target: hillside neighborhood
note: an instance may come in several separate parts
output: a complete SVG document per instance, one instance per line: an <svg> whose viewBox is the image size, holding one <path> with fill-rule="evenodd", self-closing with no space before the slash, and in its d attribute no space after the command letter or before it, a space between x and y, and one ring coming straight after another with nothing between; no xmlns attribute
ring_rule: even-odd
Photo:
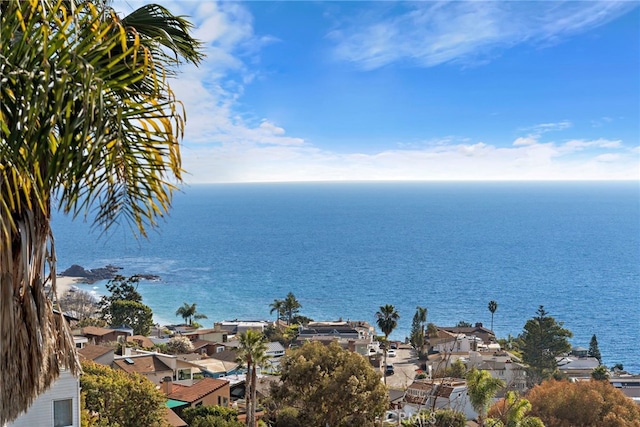
<svg viewBox="0 0 640 427"><path fill-rule="evenodd" d="M400 421L414 419L426 411L450 410L463 415L467 425L480 425L485 414L479 414L469 395L466 373L473 369L485 372L503 384L492 398L493 403L514 390L519 396L532 386L527 367L518 355L503 347L492 331L481 323L452 326L429 326L430 332L422 348L416 348L408 339L404 342L388 340L366 321L310 321L296 325L282 308L277 320L232 320L215 322L211 328L201 327L191 319L183 324L150 327L148 335L138 335L130 325L83 326L79 319L68 314L64 317L71 327L78 355L83 363L90 362L132 375L141 375L163 394L165 402L164 417L165 426L189 426L182 417L186 409L213 406L234 409L238 422L247 423L248 413L253 407L256 422L266 422L268 409L263 403L269 401L274 385L282 380L283 361L290 352L315 342L325 346L336 345L349 352L358 355L378 374L380 381L386 383L388 400L384 404L385 411L376 417L374 425L399 425ZM12 427L43 426L47 425L81 427L81 380L64 371L52 387L38 398L27 412L7 426ZM559 375L572 382L590 381L601 363L586 348L576 347L569 352L555 358ZM279 340L264 340L264 354L256 368L255 394L258 405L248 405L247 394L251 381L245 360L241 359L242 338L254 332L261 337L278 336ZM640 404L640 376L628 374L622 369L616 368L606 372L606 380L630 399Z"/></svg>

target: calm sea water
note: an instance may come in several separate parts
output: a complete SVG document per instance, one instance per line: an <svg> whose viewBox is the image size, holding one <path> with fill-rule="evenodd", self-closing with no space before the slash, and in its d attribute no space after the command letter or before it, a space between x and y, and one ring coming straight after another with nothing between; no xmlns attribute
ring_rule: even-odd
<svg viewBox="0 0 640 427"><path fill-rule="evenodd" d="M87 224L57 214L54 221L59 272L75 263L91 269L111 263L123 267L125 275L144 273L161 275L161 282L142 282L139 287L145 302L153 308L157 322L178 322L175 311L184 302L196 302L200 311L209 317L203 324L229 319L270 319L269 304L292 291L302 304L301 313L317 320L360 319L372 322L380 305L393 304L402 316L393 337L401 340L408 335L417 304L428 308L428 321L449 326L461 320L490 326L489 300L499 302L493 325L498 336L517 335L540 304L574 334L572 344L587 347L591 336L596 333L605 364L623 363L626 369L640 373L640 188L638 183L587 183L368 183L316 184L231 184L188 187L175 197L170 217L147 240L135 241L125 225L100 238ZM81 285L90 291L97 285ZM93 290L103 292L104 283Z"/></svg>

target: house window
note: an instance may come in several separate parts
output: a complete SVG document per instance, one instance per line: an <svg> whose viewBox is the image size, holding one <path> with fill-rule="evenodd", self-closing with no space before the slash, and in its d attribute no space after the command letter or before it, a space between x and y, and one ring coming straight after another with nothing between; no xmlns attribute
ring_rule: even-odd
<svg viewBox="0 0 640 427"><path fill-rule="evenodd" d="M216 353L220 353L224 351L225 347L217 347L216 349Z"/></svg>
<svg viewBox="0 0 640 427"><path fill-rule="evenodd" d="M179 369L178 372L177 379L180 380L184 380L191 379L191 369L189 368L185 368L187 369Z"/></svg>
<svg viewBox="0 0 640 427"><path fill-rule="evenodd" d="M54 427L66 427L73 426L73 399L66 399L64 400L58 400L53 402L54 423Z"/></svg>

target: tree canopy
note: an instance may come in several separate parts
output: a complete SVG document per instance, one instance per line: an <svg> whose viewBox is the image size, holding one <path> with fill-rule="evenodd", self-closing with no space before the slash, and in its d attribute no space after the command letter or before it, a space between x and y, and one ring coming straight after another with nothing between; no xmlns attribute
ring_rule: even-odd
<svg viewBox="0 0 640 427"><path fill-rule="evenodd" d="M83 416L90 416L94 425L115 427L164 426L164 418L166 397L151 381L139 374L126 372L90 362L82 362L83 374L80 378L80 383L85 406L88 411L83 412Z"/></svg>
<svg viewBox="0 0 640 427"><path fill-rule="evenodd" d="M296 298L292 292L289 292L286 297L283 301L283 305L282 308L287 316L288 324L291 324L293 317L298 314L302 306Z"/></svg>
<svg viewBox="0 0 640 427"><path fill-rule="evenodd" d="M412 326L409 339L412 345L420 355L423 353L425 342L426 344L425 333L426 335L425 326L427 318L427 308L425 307L417 306L416 311L412 320Z"/></svg>
<svg viewBox="0 0 640 427"><path fill-rule="evenodd" d="M488 413L487 425L491 427L545 427L539 418L528 415L532 407L530 402L526 399L522 398L514 391L508 391L504 398L492 405Z"/></svg>
<svg viewBox="0 0 640 427"><path fill-rule="evenodd" d="M206 315L197 312L197 303L189 304L185 302L183 305L176 310L176 316L181 316L189 325L193 325L193 320L207 319Z"/></svg>
<svg viewBox="0 0 640 427"><path fill-rule="evenodd" d="M556 357L570 351L571 347L568 338L572 337L572 333L568 329L562 328L563 324L558 322L545 311L543 306L540 306L535 317L527 321L521 334L518 339L519 349L521 351L523 362L529 366L529 377L531 381L537 383L553 375L557 368Z"/></svg>
<svg viewBox="0 0 640 427"><path fill-rule="evenodd" d="M466 375L468 393L471 404L478 414L478 423L480 427L484 426L487 411L492 400L496 395L499 390L506 385L502 380L492 377L488 371L472 368Z"/></svg>
<svg viewBox="0 0 640 427"><path fill-rule="evenodd" d="M498 306L498 304L495 300L491 300L488 304L488 310L490 311L491 315L491 329L493 332L493 325L494 315L497 310Z"/></svg>
<svg viewBox="0 0 640 427"><path fill-rule="evenodd" d="M136 286L139 280L136 276L126 278L122 276L117 276L107 284L107 290L111 292L111 295L102 297L100 302L101 312L101 318L108 322L112 326L126 325L132 328L135 335L148 335L153 324L153 314L150 307L142 303L142 297L137 291Z"/></svg>
<svg viewBox="0 0 640 427"><path fill-rule="evenodd" d="M583 381L575 382L548 380L530 390L527 397L532 406L531 415L539 417L546 427L565 427L570 426L593 427L640 427L640 407L607 381Z"/></svg>
<svg viewBox="0 0 640 427"><path fill-rule="evenodd" d="M223 407L215 405L211 406L206 406L205 405L187 408L182 411L181 418L191 427L244 427L245 424L239 421L237 416L238 414L236 409Z"/></svg>
<svg viewBox="0 0 640 427"><path fill-rule="evenodd" d="M272 384L272 398L275 404L274 413L277 418L277 412L286 408L295 408L287 412L289 417L295 416L302 426L323 426L327 424L333 427L359 426L372 425L375 417L382 415L387 406L388 398L386 388L380 380L380 374L360 355L341 348L337 343L331 343L328 347L318 342L309 342L287 354L281 364L282 372L280 384Z"/></svg>
<svg viewBox="0 0 640 427"><path fill-rule="evenodd" d="M591 339L590 342L588 351L588 355L597 359L600 364L602 364L602 360L601 353L599 349L598 341L596 335L594 334Z"/></svg>

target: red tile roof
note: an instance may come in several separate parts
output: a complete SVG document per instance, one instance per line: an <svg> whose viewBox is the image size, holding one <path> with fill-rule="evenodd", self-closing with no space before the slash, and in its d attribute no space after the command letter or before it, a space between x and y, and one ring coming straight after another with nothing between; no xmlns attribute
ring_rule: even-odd
<svg viewBox="0 0 640 427"><path fill-rule="evenodd" d="M229 381L211 378L205 378L191 386L182 388L175 390L170 394L167 397L171 399L192 403L204 397L229 384Z"/></svg>

